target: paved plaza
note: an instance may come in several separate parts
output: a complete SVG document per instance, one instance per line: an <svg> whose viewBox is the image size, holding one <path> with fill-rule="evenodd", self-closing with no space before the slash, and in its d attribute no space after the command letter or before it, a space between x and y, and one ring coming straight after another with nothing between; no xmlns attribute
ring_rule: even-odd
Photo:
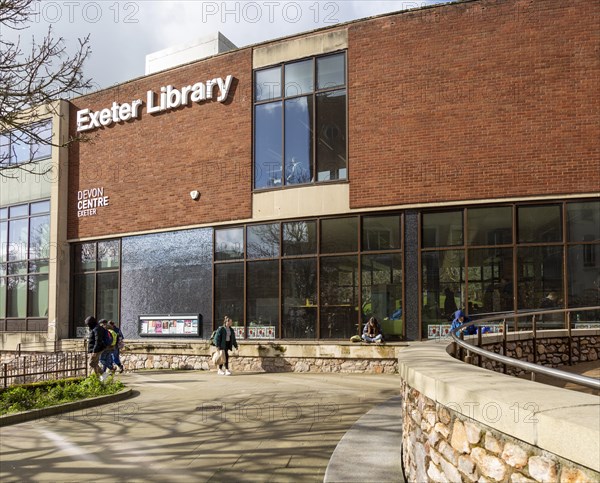
<svg viewBox="0 0 600 483"><path fill-rule="evenodd" d="M400 377L396 375L266 373L217 376L215 371L145 371L118 376L137 392L136 396L121 402L6 427L0 429L0 478L1 482L66 481L190 482L211 481L322 481L330 458L339 441L358 419L374 407L400 394Z"/></svg>

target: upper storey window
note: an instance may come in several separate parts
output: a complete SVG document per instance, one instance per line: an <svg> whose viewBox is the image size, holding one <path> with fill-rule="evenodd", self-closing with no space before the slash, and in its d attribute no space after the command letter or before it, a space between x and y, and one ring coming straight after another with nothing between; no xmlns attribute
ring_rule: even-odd
<svg viewBox="0 0 600 483"><path fill-rule="evenodd" d="M51 157L51 151L52 121L49 119L30 125L26 130L16 129L0 133L0 169L36 161Z"/></svg>
<svg viewBox="0 0 600 483"><path fill-rule="evenodd" d="M318 182L334 181L347 179L347 139L346 134L347 116L346 93L346 57L344 52L320 56L282 64L255 71L254 80L254 189L266 189Z"/></svg>

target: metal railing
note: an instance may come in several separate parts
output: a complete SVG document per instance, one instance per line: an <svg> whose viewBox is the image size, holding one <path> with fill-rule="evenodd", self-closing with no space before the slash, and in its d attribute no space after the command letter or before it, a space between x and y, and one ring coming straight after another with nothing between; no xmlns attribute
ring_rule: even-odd
<svg viewBox="0 0 600 483"><path fill-rule="evenodd" d="M56 353L33 353L26 355L21 355L9 362L2 363L0 366L0 379L2 388L6 388L14 384L20 384L51 380L67 377L88 376L87 352L58 352Z"/></svg>
<svg viewBox="0 0 600 483"><path fill-rule="evenodd" d="M466 361L470 363L471 353L478 355L478 365L481 366L482 358L486 358L503 364L505 374L507 366L531 372L533 381L536 374L542 374L595 389L600 391L600 380L590 377L570 373L566 371L537 364L537 334L539 330L547 331L552 329L544 328L538 329L539 318L555 314L564 314L568 340L569 362L572 358L572 334L571 313L576 312L596 311L600 310L600 306L591 307L527 312L519 313L509 313L498 316L489 317L467 322L451 330L450 334L455 343L461 348L466 350ZM482 328L487 324L500 321L502 325L502 340L503 354L507 353L507 319L515 319L515 329L518 329L518 320L524 317L531 317L531 329L533 345L533 363L524 361L486 350L482 348ZM471 326L478 327L476 336L477 346L465 341L463 330ZM456 334L460 331L460 335Z"/></svg>

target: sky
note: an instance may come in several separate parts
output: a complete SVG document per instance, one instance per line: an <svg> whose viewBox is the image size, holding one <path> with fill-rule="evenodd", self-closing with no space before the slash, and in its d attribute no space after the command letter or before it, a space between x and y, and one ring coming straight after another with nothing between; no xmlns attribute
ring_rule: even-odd
<svg viewBox="0 0 600 483"><path fill-rule="evenodd" d="M27 29L16 32L0 25L0 36L14 40L20 35L24 46L34 38L42 39L50 25L54 37L63 37L69 52L74 52L78 45L78 40L89 34L92 52L85 65L85 74L93 79L94 90L107 87L144 75L145 55L219 31L237 46L241 47L293 34L379 14L447 2L448 0L385 1L362 0L358 1L275 0L257 1L118 1L114 0L86 1L69 0L61 1L45 0L34 5L35 12Z"/></svg>

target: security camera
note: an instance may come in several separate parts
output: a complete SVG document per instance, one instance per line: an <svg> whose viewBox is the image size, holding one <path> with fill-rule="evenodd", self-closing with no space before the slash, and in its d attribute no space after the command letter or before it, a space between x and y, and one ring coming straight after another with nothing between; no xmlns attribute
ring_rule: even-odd
<svg viewBox="0 0 600 483"><path fill-rule="evenodd" d="M198 192L200 191L194 190L190 192L190 196L192 200L198 200L200 197L200 193Z"/></svg>

